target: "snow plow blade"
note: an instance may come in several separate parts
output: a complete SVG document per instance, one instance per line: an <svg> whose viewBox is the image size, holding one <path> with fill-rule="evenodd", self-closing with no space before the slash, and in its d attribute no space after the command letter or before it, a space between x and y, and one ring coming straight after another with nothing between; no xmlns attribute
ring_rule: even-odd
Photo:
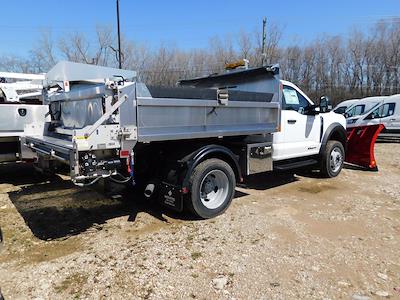
<svg viewBox="0 0 400 300"><path fill-rule="evenodd" d="M345 162L363 167L369 170L374 171L378 171L378 169L375 158L374 153L374 146L378 136L380 132L384 129L384 125L378 124L379 125L361 126L347 129L348 136L347 137L347 149Z"/></svg>

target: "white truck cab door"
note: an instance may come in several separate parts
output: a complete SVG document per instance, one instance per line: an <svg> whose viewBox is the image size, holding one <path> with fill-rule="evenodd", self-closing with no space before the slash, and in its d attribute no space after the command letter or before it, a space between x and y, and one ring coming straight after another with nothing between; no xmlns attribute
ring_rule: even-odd
<svg viewBox="0 0 400 300"><path fill-rule="evenodd" d="M283 92L281 116L281 131L273 134L273 158L275 161L312 155L319 153L320 147L321 118L318 114L314 115L306 115L305 112L312 103L296 89L290 86L284 85L283 88Z"/></svg>
<svg viewBox="0 0 400 300"><path fill-rule="evenodd" d="M385 125L386 130L390 132L391 131L396 131L400 130L400 115L399 108L396 108L396 103L384 103L381 110L380 121L381 124Z"/></svg>

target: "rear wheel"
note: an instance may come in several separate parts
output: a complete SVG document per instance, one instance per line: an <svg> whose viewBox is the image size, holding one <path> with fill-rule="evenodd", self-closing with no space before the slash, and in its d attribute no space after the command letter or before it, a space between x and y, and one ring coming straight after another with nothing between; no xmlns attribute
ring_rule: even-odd
<svg viewBox="0 0 400 300"><path fill-rule="evenodd" d="M224 212L229 206L233 198L236 184L235 175L230 165L227 163L219 159L209 159L200 163L194 170L190 178L190 184L191 196L188 202L188 207L192 213L201 218L212 218Z"/></svg>
<svg viewBox="0 0 400 300"><path fill-rule="evenodd" d="M345 153L343 145L338 141L332 140L327 143L325 151L322 158L321 170L321 174L325 177L330 178L336 177L341 171L343 167L345 157Z"/></svg>

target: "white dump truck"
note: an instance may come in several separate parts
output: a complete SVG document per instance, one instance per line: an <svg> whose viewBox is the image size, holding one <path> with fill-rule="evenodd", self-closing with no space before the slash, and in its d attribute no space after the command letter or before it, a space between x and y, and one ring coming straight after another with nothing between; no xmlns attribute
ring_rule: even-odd
<svg viewBox="0 0 400 300"><path fill-rule="evenodd" d="M38 154L38 166L49 167L54 160L69 165L72 182L78 185L90 185L102 178L119 183L131 183L144 186L145 196L156 196L162 204L178 211L186 208L199 217L210 218L220 214L228 208L234 195L236 182L241 182L247 175L269 171L305 167L318 167L324 177L333 177L338 175L343 165L346 145L345 117L330 111L329 101L325 98L316 106L297 86L279 79L279 67L275 65L256 68L232 70L226 73L181 81L173 88L147 86L137 81L136 72L67 62L61 62L46 74L45 87L59 90L44 98L49 107L50 121L33 123L26 127L24 144Z"/></svg>

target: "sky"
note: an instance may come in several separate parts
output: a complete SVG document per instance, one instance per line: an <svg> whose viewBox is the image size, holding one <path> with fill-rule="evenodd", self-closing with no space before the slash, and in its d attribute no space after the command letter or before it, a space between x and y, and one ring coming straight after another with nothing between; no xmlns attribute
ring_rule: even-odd
<svg viewBox="0 0 400 300"><path fill-rule="evenodd" d="M267 22L279 25L283 29L282 44L305 43L327 33L333 35L346 35L351 28L355 26L361 29L366 29L378 20L394 17L400 17L400 0L301 0L272 1L268 0L199 0L195 1L155 0L120 0L121 20L121 30L128 39L155 47L161 44L172 44L182 49L206 48L211 37L233 34L243 31L252 31L256 28L261 29L263 16L267 17ZM50 29L55 39L72 32L82 32L94 40L96 25L116 25L116 0L17 0L11 1L1 0L0 26L1 30L0 55L9 55L26 56L35 45L42 31Z"/></svg>

